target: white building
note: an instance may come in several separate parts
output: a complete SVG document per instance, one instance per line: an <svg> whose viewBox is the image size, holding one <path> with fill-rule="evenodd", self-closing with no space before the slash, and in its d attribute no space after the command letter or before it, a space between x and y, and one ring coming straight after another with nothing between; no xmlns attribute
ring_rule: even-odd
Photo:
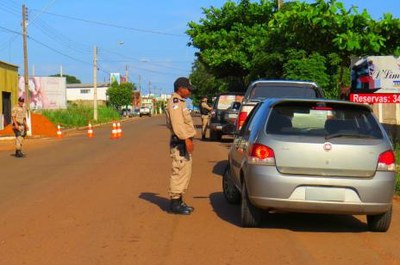
<svg viewBox="0 0 400 265"><path fill-rule="evenodd" d="M94 95L94 89L93 84L67 84L66 89L66 93L67 101L72 102L77 102L85 104L91 104L93 103ZM109 87L109 83L98 83L97 86L97 100L99 104L105 104L107 100L106 92Z"/></svg>

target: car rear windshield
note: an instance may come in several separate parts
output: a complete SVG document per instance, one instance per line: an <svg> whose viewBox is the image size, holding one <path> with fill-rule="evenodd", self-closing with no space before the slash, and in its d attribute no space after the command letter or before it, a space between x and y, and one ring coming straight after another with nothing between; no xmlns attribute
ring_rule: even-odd
<svg viewBox="0 0 400 265"><path fill-rule="evenodd" d="M298 85L276 84L259 84L251 89L249 96L250 99L261 100L268 98L288 98L286 97L293 98L317 98L318 96L315 89L310 85Z"/></svg>
<svg viewBox="0 0 400 265"><path fill-rule="evenodd" d="M298 103L291 103L278 105L271 111L266 128L266 132L271 134L294 135L317 136L323 136L327 139L339 137L361 138L382 139L383 135L381 130L375 118L369 110L363 107L358 107L354 105L340 104L334 104Z"/></svg>
<svg viewBox="0 0 400 265"><path fill-rule="evenodd" d="M220 95L217 102L216 107L219 110L225 110L229 108L232 104L234 102L241 102L243 98L243 95Z"/></svg>

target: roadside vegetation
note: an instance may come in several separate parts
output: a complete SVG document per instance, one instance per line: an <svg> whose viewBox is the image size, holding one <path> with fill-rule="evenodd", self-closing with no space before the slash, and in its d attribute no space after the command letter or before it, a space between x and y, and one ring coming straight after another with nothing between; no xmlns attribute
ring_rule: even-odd
<svg viewBox="0 0 400 265"><path fill-rule="evenodd" d="M397 175L396 192L399 196L400 194L400 167L399 163L400 159L400 145L398 144L396 144L395 152L396 156L397 168Z"/></svg>
<svg viewBox="0 0 400 265"><path fill-rule="evenodd" d="M117 120L120 120L120 115L116 109L114 108L103 106L98 107L98 121L93 121L94 113L93 107L78 105L74 104L70 104L66 109L50 110L44 110L40 113L46 117L54 124L59 124L66 128L70 128L77 127L87 126L89 122L93 124L105 123Z"/></svg>
<svg viewBox="0 0 400 265"><path fill-rule="evenodd" d="M315 81L323 90L327 98L338 98L340 89L350 85L350 65L353 58L368 55L400 55L400 20L389 13L376 20L365 10L360 11L355 7L347 9L342 2L335 0L315 0L313 4L302 1L285 1L279 9L275 0L262 0L258 1L242 0L240 1L228 1L220 8L204 8L204 17L197 21L190 21L186 32L190 39L189 44L199 50L190 77L192 82L197 88L193 96L197 99L205 95L211 97L217 92L232 91L243 91L251 81L258 79L289 79Z"/></svg>

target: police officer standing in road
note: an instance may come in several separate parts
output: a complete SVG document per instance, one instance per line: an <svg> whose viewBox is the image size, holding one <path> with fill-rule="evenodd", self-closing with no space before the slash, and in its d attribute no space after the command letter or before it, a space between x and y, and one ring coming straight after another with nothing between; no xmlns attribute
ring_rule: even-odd
<svg viewBox="0 0 400 265"><path fill-rule="evenodd" d="M167 127L171 130L170 149L170 155L172 159L172 172L170 178L169 190L170 202L170 212L176 214L188 215L195 209L192 207L187 205L183 200L183 195L186 191L188 187L192 172L192 153L194 149L193 138L196 134L196 132L190 112L186 105L185 99L189 97L193 88L188 78L180 77L174 82L174 92L167 103L166 109Z"/></svg>
<svg viewBox="0 0 400 265"><path fill-rule="evenodd" d="M200 109L202 124L202 140L205 140L206 138L206 134L208 126L209 121L209 117L210 111L213 109L208 105L207 101L208 101L207 97L203 97L201 102Z"/></svg>
<svg viewBox="0 0 400 265"><path fill-rule="evenodd" d="M22 152L22 145L27 132L29 129L26 120L27 109L24 106L24 98L20 97L18 99L18 105L14 107L13 106L12 112L13 130L15 134L16 138L15 147L16 145L16 151L15 156L19 158L23 157L24 155Z"/></svg>

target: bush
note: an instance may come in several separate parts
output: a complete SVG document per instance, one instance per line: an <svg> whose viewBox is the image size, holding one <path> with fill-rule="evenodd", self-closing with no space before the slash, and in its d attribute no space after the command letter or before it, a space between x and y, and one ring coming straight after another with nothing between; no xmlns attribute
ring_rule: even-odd
<svg viewBox="0 0 400 265"><path fill-rule="evenodd" d="M69 105L67 109L51 110L43 110L42 115L46 116L49 120L55 124L60 124L64 127L69 128L86 126L90 121L92 124L103 123L108 122L116 120L120 120L120 115L116 110L109 107L101 106L98 107L98 119L95 123L94 119L93 121L94 111L92 107L73 104L74 105Z"/></svg>

